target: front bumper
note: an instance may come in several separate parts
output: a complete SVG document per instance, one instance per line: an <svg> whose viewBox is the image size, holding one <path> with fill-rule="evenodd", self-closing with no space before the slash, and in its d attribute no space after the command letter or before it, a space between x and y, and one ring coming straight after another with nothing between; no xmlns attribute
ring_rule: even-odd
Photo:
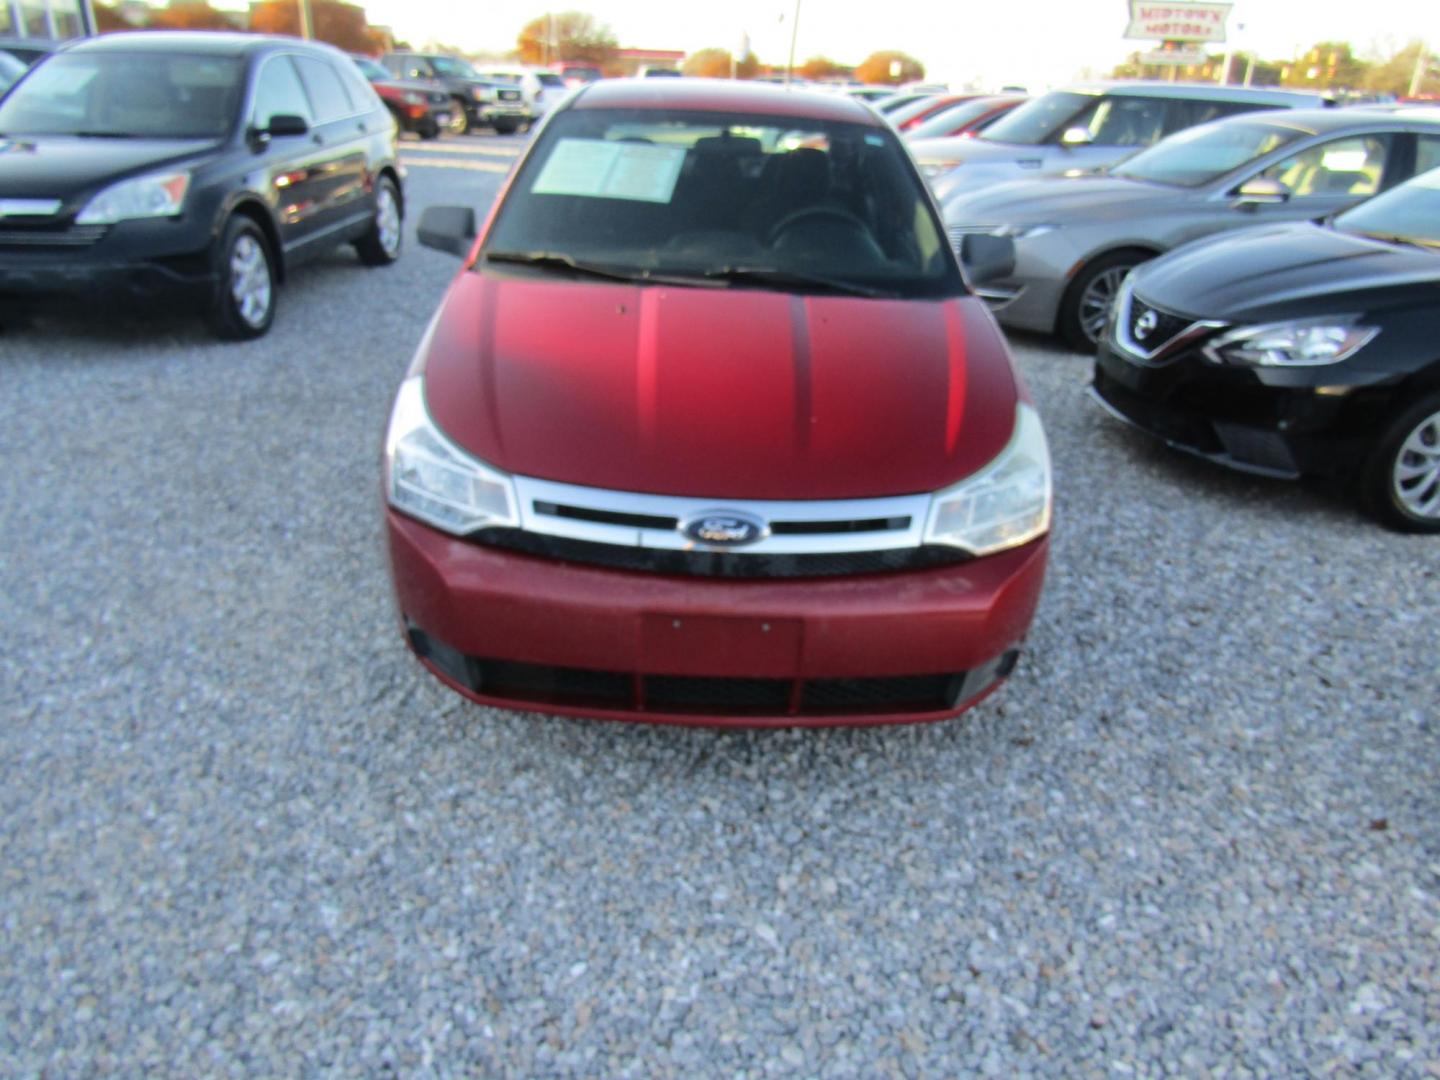
<svg viewBox="0 0 1440 1080"><path fill-rule="evenodd" d="M1354 477L1388 404L1388 394L1381 386L1331 387L1322 383L1325 370L1261 372L1255 369L1223 367L1203 360L1195 349L1159 364L1138 363L1122 355L1108 337L1101 341L1090 395L1112 415L1178 449L1232 469L1284 479L1318 476L1346 482ZM1291 385L1274 385L1267 378L1290 380ZM1297 377L1312 380L1295 386Z"/></svg>
<svg viewBox="0 0 1440 1080"><path fill-rule="evenodd" d="M209 254L209 236L189 223L159 220L127 222L105 227L71 227L51 230L0 229L0 298L23 298L27 301L70 298L79 295L101 299L152 301L182 295L202 295L212 288L215 278Z"/></svg>
<svg viewBox="0 0 1440 1080"><path fill-rule="evenodd" d="M1038 603L1048 549L1046 537L1004 553L939 569L827 579L718 580L606 569L508 552L450 537L386 508L389 551L398 605L411 647L432 672L464 695L482 703L586 716L718 726L798 726L925 721L948 717L991 692L1010 670Z"/></svg>

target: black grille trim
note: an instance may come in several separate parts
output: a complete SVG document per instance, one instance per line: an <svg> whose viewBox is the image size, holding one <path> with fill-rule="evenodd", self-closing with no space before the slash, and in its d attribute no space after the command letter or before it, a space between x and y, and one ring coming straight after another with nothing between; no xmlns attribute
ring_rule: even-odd
<svg viewBox="0 0 1440 1080"><path fill-rule="evenodd" d="M903 530L909 528L911 519L908 515L888 518L821 521L775 521L770 524L770 532L775 535L820 535Z"/></svg>
<svg viewBox="0 0 1440 1080"><path fill-rule="evenodd" d="M673 530L678 526L678 518L572 506L537 500L532 505L537 514L598 523L650 529Z"/></svg>
<svg viewBox="0 0 1440 1080"><path fill-rule="evenodd" d="M1149 305L1137 298L1132 298L1127 329L1132 340L1143 349L1153 354L1159 352L1193 324L1193 320L1179 316ZM1157 321L1154 329L1143 341L1136 333L1136 326L1145 313L1153 313Z"/></svg>
<svg viewBox="0 0 1440 1080"><path fill-rule="evenodd" d="M545 558L622 570L684 576L767 579L844 576L932 569L970 561L971 556L958 549L936 545L857 552L790 554L767 554L646 548L590 542L515 529L491 528L470 535L473 543Z"/></svg>
<svg viewBox="0 0 1440 1080"><path fill-rule="evenodd" d="M23 229L12 228L0 229L0 248L7 247L41 248L45 247L62 248L86 247L95 244L107 234L108 226L95 225L91 226L72 226L64 229L46 228Z"/></svg>

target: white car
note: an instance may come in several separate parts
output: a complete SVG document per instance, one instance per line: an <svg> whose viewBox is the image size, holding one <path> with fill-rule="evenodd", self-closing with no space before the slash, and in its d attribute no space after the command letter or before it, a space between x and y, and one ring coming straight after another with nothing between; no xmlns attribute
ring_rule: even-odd
<svg viewBox="0 0 1440 1080"><path fill-rule="evenodd" d="M534 120L542 118L568 91L561 76L551 70L520 67L479 68L480 75L493 80L518 86Z"/></svg>

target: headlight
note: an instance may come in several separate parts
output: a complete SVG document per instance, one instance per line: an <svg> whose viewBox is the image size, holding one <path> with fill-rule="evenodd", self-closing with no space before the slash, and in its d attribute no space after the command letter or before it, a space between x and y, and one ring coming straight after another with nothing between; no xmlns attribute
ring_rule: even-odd
<svg viewBox="0 0 1440 1080"><path fill-rule="evenodd" d="M403 99L405 103L412 105L422 105L427 103L426 96L420 93L411 91L403 93Z"/></svg>
<svg viewBox="0 0 1440 1080"><path fill-rule="evenodd" d="M480 87L472 87L471 92L472 98L476 101L485 101L487 98L487 89Z"/></svg>
<svg viewBox="0 0 1440 1080"><path fill-rule="evenodd" d="M386 491L390 506L454 535L464 535L484 526L518 525L512 482L506 474L489 468L453 444L430 420L424 403L423 376L411 376L402 383L392 410L385 445Z"/></svg>
<svg viewBox="0 0 1440 1080"><path fill-rule="evenodd" d="M76 218L76 225L103 225L131 219L177 216L182 212L184 199L190 182L190 172L180 171L146 175L119 182L104 189L90 200Z"/></svg>
<svg viewBox="0 0 1440 1080"><path fill-rule="evenodd" d="M1059 225L1052 224L1012 225L1000 225L990 231L990 235L998 237L1006 237L1014 239L1026 239L1039 236L1059 228Z"/></svg>
<svg viewBox="0 0 1440 1080"><path fill-rule="evenodd" d="M944 174L952 169L960 166L963 162L951 160L932 160L918 162L922 175L928 179Z"/></svg>
<svg viewBox="0 0 1440 1080"><path fill-rule="evenodd" d="M1376 336L1378 328L1355 325L1357 316L1332 316L1319 319L1257 325L1237 328L1222 335L1205 347L1204 353L1212 362L1234 365L1274 366L1318 366L1340 362L1352 355Z"/></svg>
<svg viewBox="0 0 1440 1080"><path fill-rule="evenodd" d="M1005 449L979 472L933 497L925 537L926 542L960 547L977 555L985 555L1016 547L1046 533L1050 527L1052 485L1048 447L1039 416L1031 406L1021 403L1017 408L1015 430Z"/></svg>

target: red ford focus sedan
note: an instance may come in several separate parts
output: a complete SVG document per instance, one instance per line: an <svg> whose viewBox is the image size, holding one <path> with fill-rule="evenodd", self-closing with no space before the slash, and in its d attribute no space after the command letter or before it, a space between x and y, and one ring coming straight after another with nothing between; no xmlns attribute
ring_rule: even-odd
<svg viewBox="0 0 1440 1080"><path fill-rule="evenodd" d="M897 137L869 108L842 97L715 81L612 81L583 88L545 122L482 229L468 208L431 208L420 223L421 242L465 256L398 392L383 448L386 531L399 612L410 649L442 681L478 702L561 713L676 723L767 726L919 721L946 718L990 693L1013 668L1041 592L1052 508L1047 442L990 314L965 283L929 194Z"/></svg>

